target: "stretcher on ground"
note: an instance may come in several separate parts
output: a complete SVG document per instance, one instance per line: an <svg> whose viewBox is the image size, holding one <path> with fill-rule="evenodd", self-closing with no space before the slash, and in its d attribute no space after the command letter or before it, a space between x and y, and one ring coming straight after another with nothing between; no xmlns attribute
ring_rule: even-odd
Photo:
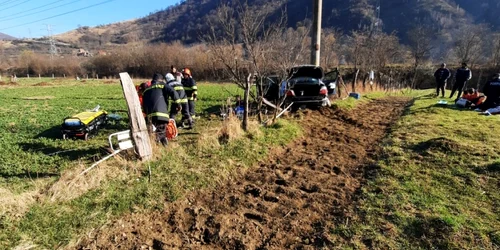
<svg viewBox="0 0 500 250"><path fill-rule="evenodd" d="M82 112L70 117L65 118L61 127L61 130L63 139L74 138L80 138L86 140L97 134L99 129L106 124L107 120L107 112L103 110L96 110L90 111Z"/></svg>

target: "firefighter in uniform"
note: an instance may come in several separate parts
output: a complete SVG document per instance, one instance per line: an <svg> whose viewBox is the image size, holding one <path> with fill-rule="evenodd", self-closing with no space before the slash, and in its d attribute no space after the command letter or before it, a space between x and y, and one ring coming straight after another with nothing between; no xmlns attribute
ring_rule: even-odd
<svg viewBox="0 0 500 250"><path fill-rule="evenodd" d="M168 111L168 99L172 99L172 103L180 103L179 95L175 90L164 82L164 78L162 74L155 73L151 82L151 84L148 88L144 90L143 95L143 104L145 113L146 113L148 122L156 127L156 140L161 143L165 145L167 144L166 131L166 127L169 121L170 117ZM177 112L180 110L181 106L177 106Z"/></svg>
<svg viewBox="0 0 500 250"><path fill-rule="evenodd" d="M196 83L192 77L192 75L190 69L186 68L182 71L183 75L182 84L183 86L188 99L188 103L189 111L190 114L192 119L196 119L195 112L195 102L197 99L197 88Z"/></svg>
<svg viewBox="0 0 500 250"><path fill-rule="evenodd" d="M177 81L175 76L171 73L167 73L166 78L167 84L175 90L179 96L179 103L176 103L171 106L170 118L175 120L175 118L179 104L181 106L182 120L182 125L184 128L191 129L192 127L192 119L189 112L188 101L183 85L178 81Z"/></svg>

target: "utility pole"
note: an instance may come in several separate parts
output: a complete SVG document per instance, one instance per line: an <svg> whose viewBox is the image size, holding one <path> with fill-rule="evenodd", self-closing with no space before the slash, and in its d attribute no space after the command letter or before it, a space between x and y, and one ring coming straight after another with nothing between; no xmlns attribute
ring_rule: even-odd
<svg viewBox="0 0 500 250"><path fill-rule="evenodd" d="M313 0L313 25L311 53L311 64L314 65L319 66L320 64L320 57L321 39L321 35L322 13L322 0Z"/></svg>

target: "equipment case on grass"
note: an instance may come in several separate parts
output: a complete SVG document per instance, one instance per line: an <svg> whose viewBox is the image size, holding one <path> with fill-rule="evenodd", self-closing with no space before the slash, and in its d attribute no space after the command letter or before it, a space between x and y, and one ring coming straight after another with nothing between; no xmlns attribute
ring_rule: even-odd
<svg viewBox="0 0 500 250"><path fill-rule="evenodd" d="M74 138L81 138L87 140L91 137L97 134L99 129L106 123L107 119L107 111L85 111L87 112L82 112L70 117L65 118L61 130L63 139Z"/></svg>

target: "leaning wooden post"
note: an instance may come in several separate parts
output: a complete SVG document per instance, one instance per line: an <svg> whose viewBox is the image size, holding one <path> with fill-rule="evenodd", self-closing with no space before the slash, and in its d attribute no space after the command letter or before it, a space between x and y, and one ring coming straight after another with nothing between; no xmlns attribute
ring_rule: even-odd
<svg viewBox="0 0 500 250"><path fill-rule="evenodd" d="M136 151L139 155L140 159L144 161L151 159L152 155L152 149L150 139L147 128L146 124L141 108L139 98L134 86L133 82L128 73L124 72L119 74L124 95L126 100L129 113L131 130L132 135L132 139L134 143Z"/></svg>

